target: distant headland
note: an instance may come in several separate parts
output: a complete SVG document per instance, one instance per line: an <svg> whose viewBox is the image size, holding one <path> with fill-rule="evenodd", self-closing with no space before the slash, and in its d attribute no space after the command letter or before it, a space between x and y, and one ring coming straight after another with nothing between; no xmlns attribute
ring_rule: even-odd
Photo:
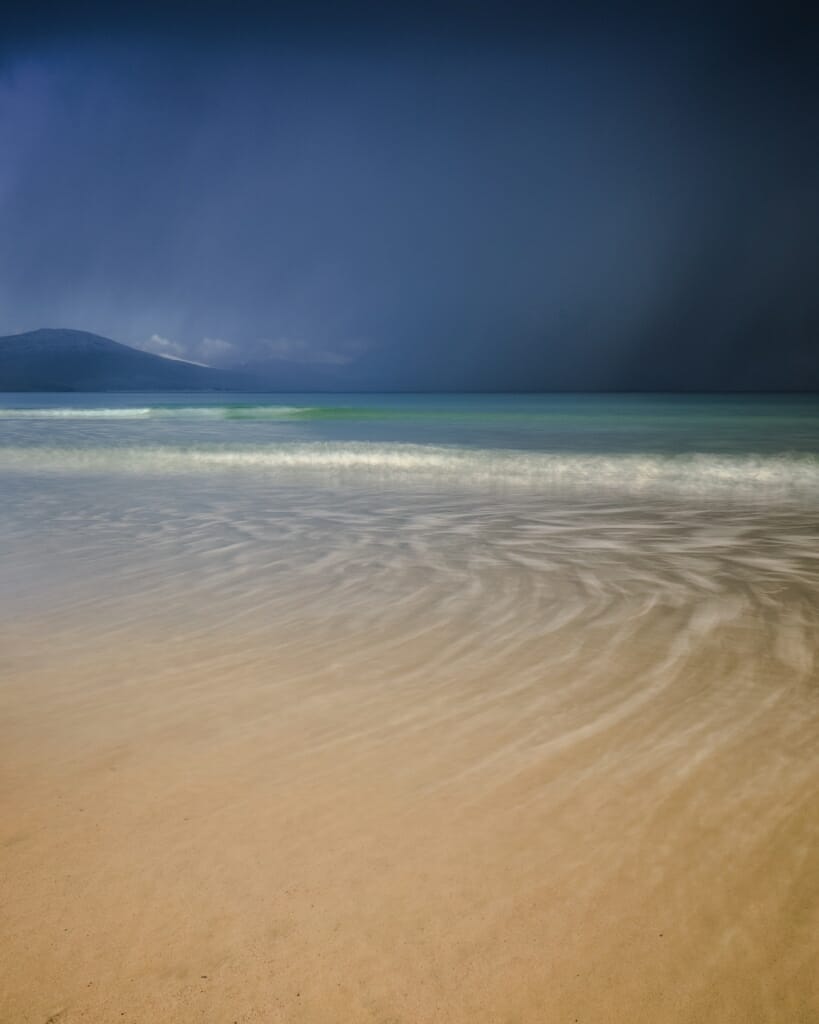
<svg viewBox="0 0 819 1024"><path fill-rule="evenodd" d="M66 329L40 329L0 338L0 392L184 391L223 391L331 390L334 383L312 368L272 361L268 368L242 367L223 369L158 355L128 346L90 332Z"/></svg>
<svg viewBox="0 0 819 1024"><path fill-rule="evenodd" d="M695 345L688 371L672 373L648 351L640 366L625 365L606 387L593 375L567 373L559 366L545 367L541 375L523 374L512 359L507 366L499 366L494 388L476 386L467 366L458 358L448 358L435 372L408 357L396 363L394 350L375 347L348 363L316 363L274 358L219 367L141 350L83 330L46 328L0 337L0 392L90 392L215 391L256 393L357 392L457 393L468 392L541 393L816 393L819 389L815 361L806 353L802 368L785 360L777 373L762 371L706 373Z"/></svg>

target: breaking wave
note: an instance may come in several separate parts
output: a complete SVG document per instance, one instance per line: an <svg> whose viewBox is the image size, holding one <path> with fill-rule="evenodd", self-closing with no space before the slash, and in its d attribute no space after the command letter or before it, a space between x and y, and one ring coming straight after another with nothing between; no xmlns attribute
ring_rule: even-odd
<svg viewBox="0 0 819 1024"><path fill-rule="evenodd" d="M241 471L276 476L298 474L353 477L360 476L395 482L432 482L449 486L490 485L531 488L546 493L568 493L756 498L761 499L819 499L819 458L807 455L743 455L570 454L395 443L314 442L251 447L194 446L74 447L7 446L0 449L0 469L30 472L152 474L197 474L224 471Z"/></svg>
<svg viewBox="0 0 819 1024"><path fill-rule="evenodd" d="M257 406L241 404L230 405L170 406L157 406L106 408L73 408L69 407L53 408L0 408L0 418L7 419L46 420L54 419L107 420L186 419L239 419L264 420L309 415L312 410L308 407L265 405Z"/></svg>

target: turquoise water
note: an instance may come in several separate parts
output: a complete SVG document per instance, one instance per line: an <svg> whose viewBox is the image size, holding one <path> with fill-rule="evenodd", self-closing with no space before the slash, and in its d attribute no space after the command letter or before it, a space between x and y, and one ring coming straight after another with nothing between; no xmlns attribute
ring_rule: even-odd
<svg viewBox="0 0 819 1024"><path fill-rule="evenodd" d="M650 396L546 395L258 394L129 393L125 394L0 394L0 418L9 422L68 420L151 424L144 431L125 430L126 435L148 441L176 436L195 441L235 440L284 444L290 441L385 441L553 451L569 451L677 453L697 451L726 454L776 452L819 453L819 396ZM232 431L232 423L244 425Z"/></svg>
<svg viewBox="0 0 819 1024"><path fill-rule="evenodd" d="M236 469L275 476L296 473L373 474L405 483L437 481L440 486L498 484L556 491L692 494L814 498L819 491L819 399L809 396L684 396L346 395L131 394L0 395L0 471L163 474Z"/></svg>

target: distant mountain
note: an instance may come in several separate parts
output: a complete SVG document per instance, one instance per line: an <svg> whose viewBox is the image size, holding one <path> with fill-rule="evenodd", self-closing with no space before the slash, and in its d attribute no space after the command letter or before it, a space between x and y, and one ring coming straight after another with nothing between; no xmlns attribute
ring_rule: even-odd
<svg viewBox="0 0 819 1024"><path fill-rule="evenodd" d="M233 385L221 371L177 360L172 360L126 346L89 332L61 329L41 329L0 338L0 391L65 391L222 389Z"/></svg>
<svg viewBox="0 0 819 1024"><path fill-rule="evenodd" d="M130 347L88 332L64 329L42 329L0 338L0 391L104 391L219 390L258 391L329 390L335 382L313 368L280 360L269 363L228 369L220 369L160 356Z"/></svg>

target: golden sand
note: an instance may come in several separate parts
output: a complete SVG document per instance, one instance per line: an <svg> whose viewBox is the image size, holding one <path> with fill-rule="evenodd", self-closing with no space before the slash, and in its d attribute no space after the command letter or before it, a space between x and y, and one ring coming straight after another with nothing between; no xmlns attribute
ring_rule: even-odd
<svg viewBox="0 0 819 1024"><path fill-rule="evenodd" d="M354 634L352 624L316 635L257 621L195 628L132 613L120 623L86 613L20 624L3 635L0 746L2 769L0 1019L5 1024L155 1022L469 1022L690 1022L811 1024L819 1019L819 810L817 792L819 705L811 639L816 610L812 592L779 595L776 641L741 590L710 602L630 609L639 625L621 642L622 623L599 613L574 626L517 637L514 649L495 650L492 633L423 615L403 632Z"/></svg>

